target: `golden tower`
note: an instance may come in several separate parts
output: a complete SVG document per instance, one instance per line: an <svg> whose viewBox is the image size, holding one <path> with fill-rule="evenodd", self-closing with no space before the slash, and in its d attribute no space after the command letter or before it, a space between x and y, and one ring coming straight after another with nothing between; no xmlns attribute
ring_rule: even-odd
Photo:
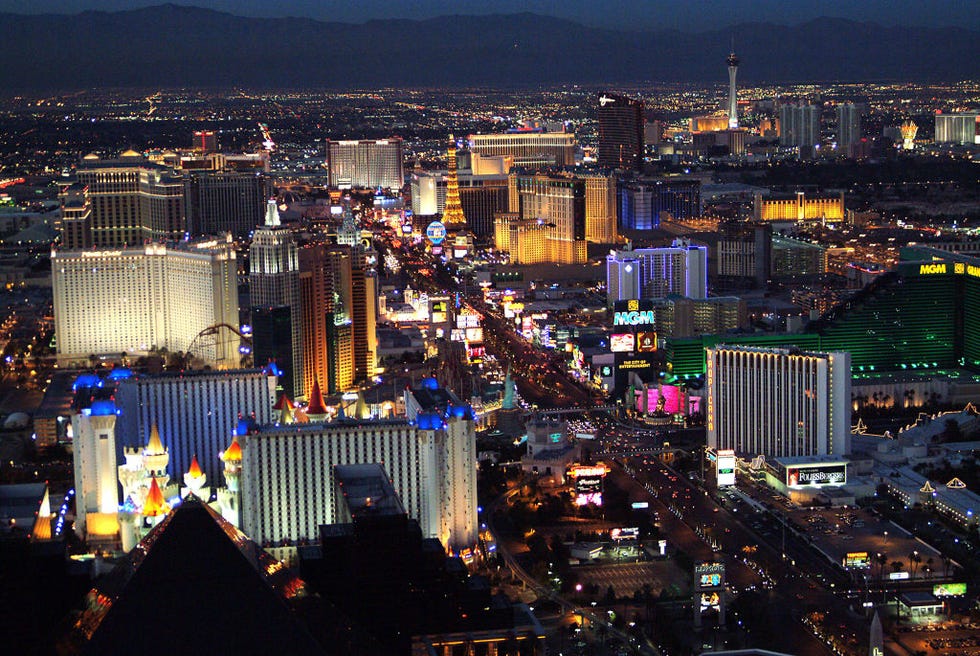
<svg viewBox="0 0 980 656"><path fill-rule="evenodd" d="M442 221L447 227L465 225L466 221L460 202L456 155L456 144L454 136L450 133L448 153L448 170L445 202Z"/></svg>

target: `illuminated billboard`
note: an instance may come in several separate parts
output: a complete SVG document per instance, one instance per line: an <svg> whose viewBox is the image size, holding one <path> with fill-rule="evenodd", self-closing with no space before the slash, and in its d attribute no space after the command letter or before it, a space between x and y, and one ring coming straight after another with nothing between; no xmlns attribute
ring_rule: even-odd
<svg viewBox="0 0 980 656"><path fill-rule="evenodd" d="M478 343L483 341L483 331L482 327L471 327L465 329L465 338L467 342L474 343Z"/></svg>
<svg viewBox="0 0 980 656"><path fill-rule="evenodd" d="M613 352L631 352L635 350L636 341L635 340L635 335L631 333L625 334L613 334L610 338L610 350Z"/></svg>
<svg viewBox="0 0 980 656"><path fill-rule="evenodd" d="M736 479L735 473L736 467L736 458L733 450L721 450L717 451L716 466L717 485L720 487L731 486L735 485Z"/></svg>
<svg viewBox="0 0 980 656"><path fill-rule="evenodd" d="M967 589L967 584L963 582L954 583L953 581L948 583L938 584L933 586L933 595L937 597L948 597L955 596L957 597L966 595Z"/></svg>
<svg viewBox="0 0 980 656"><path fill-rule="evenodd" d="M720 612L720 594L716 590L711 592L702 592L700 596L700 609L702 613L710 609Z"/></svg>
<svg viewBox="0 0 980 656"><path fill-rule="evenodd" d="M825 464L810 467L790 466L786 467L786 485L790 487L798 487L814 485L842 485L846 483L846 464Z"/></svg>
<svg viewBox="0 0 980 656"><path fill-rule="evenodd" d="M657 349L657 332L638 332L636 338L636 349L640 352L655 352Z"/></svg>
<svg viewBox="0 0 980 656"><path fill-rule="evenodd" d="M642 392L638 393L636 400L636 407L637 411L649 414L658 414L685 415L689 416L698 412L700 408L700 398L690 396L686 389L675 385L654 385L646 389L645 408Z"/></svg>
<svg viewBox="0 0 980 656"><path fill-rule="evenodd" d="M701 591L720 589L724 587L724 580L725 568L724 563L704 562L695 566L695 586L696 590Z"/></svg>
<svg viewBox="0 0 980 656"><path fill-rule="evenodd" d="M843 566L846 568L866 568L870 567L870 560L868 552L847 552L843 560Z"/></svg>
<svg viewBox="0 0 980 656"><path fill-rule="evenodd" d="M602 505L602 477L598 476L583 476L575 479L575 492L576 492L575 505L582 506L590 504L598 505Z"/></svg>
<svg viewBox="0 0 980 656"><path fill-rule="evenodd" d="M461 329L480 327L480 315L475 313L464 310L464 311L457 315L456 319L457 327Z"/></svg>
<svg viewBox="0 0 980 656"><path fill-rule="evenodd" d="M628 528L615 528L610 531L610 535L611 539L616 541L625 540L634 540L639 538L639 527L630 527Z"/></svg>
<svg viewBox="0 0 980 656"><path fill-rule="evenodd" d="M448 320L447 307L447 302L443 301L434 301L431 305L431 323L443 323Z"/></svg>
<svg viewBox="0 0 980 656"><path fill-rule="evenodd" d="M618 301L614 304L613 325L634 327L639 330L652 329L655 323L655 315L653 302L647 299L634 299L632 300Z"/></svg>
<svg viewBox="0 0 980 656"><path fill-rule="evenodd" d="M445 225L438 221L433 221L426 227L426 236L433 246L437 246L445 240L447 233Z"/></svg>
<svg viewBox="0 0 980 656"><path fill-rule="evenodd" d="M568 470L568 476L574 480L575 494L575 505L582 506L590 504L602 505L602 491L603 479L609 470L602 462L595 465L572 464Z"/></svg>
<svg viewBox="0 0 980 656"><path fill-rule="evenodd" d="M703 588L718 587L721 583L721 573L706 573L700 575L698 587Z"/></svg>

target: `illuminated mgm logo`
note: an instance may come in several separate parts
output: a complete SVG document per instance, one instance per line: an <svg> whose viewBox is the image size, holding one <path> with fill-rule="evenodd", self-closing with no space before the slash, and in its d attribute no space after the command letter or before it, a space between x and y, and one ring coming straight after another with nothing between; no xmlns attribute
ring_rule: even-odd
<svg viewBox="0 0 980 656"><path fill-rule="evenodd" d="M614 325L619 326L653 325L655 322L654 310L640 310L640 305L638 300L633 299L627 302L626 311L616 311L614 314Z"/></svg>
<svg viewBox="0 0 980 656"><path fill-rule="evenodd" d="M637 311L614 312L614 325L619 326L626 326L647 325L654 324L655 319L653 310Z"/></svg>

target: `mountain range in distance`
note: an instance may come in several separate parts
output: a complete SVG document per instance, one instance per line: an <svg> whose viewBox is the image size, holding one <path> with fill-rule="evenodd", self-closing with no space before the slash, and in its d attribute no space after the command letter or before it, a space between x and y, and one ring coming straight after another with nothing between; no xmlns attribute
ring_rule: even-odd
<svg viewBox="0 0 980 656"><path fill-rule="evenodd" d="M546 85L657 82L727 83L726 59L733 37L740 60L739 81L746 83L889 80L927 83L976 78L980 59L980 31L957 28L889 27L834 18L820 18L795 26L753 22L701 33L596 29L568 20L533 14L446 16L423 20L373 20L359 25L298 18L248 18L206 9L169 4L119 12L86 12L74 15L28 15L0 13L6 36L0 55L0 87L7 90L109 87L234 87L269 88L470 87L479 86L515 88Z"/></svg>

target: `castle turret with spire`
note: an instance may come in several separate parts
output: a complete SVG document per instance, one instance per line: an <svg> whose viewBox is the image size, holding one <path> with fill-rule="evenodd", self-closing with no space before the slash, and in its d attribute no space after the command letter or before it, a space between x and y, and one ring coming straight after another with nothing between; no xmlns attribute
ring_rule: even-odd
<svg viewBox="0 0 980 656"><path fill-rule="evenodd" d="M169 462L169 449L164 446L157 425L153 423L147 444L142 447L124 447L125 464L118 466L118 477L124 500L117 515L120 527L120 535L123 551L129 551L159 520L170 509L166 500L179 496L180 491L176 484L171 484L167 469ZM203 487L203 473L197 467L202 478L201 483Z"/></svg>
<svg viewBox="0 0 980 656"><path fill-rule="evenodd" d="M242 463L242 451L237 436L233 436L231 443L228 448L219 455L224 465L223 473L226 486L217 490L217 502L220 514L228 521L237 527L240 527L240 509L241 505L240 490L240 479Z"/></svg>

